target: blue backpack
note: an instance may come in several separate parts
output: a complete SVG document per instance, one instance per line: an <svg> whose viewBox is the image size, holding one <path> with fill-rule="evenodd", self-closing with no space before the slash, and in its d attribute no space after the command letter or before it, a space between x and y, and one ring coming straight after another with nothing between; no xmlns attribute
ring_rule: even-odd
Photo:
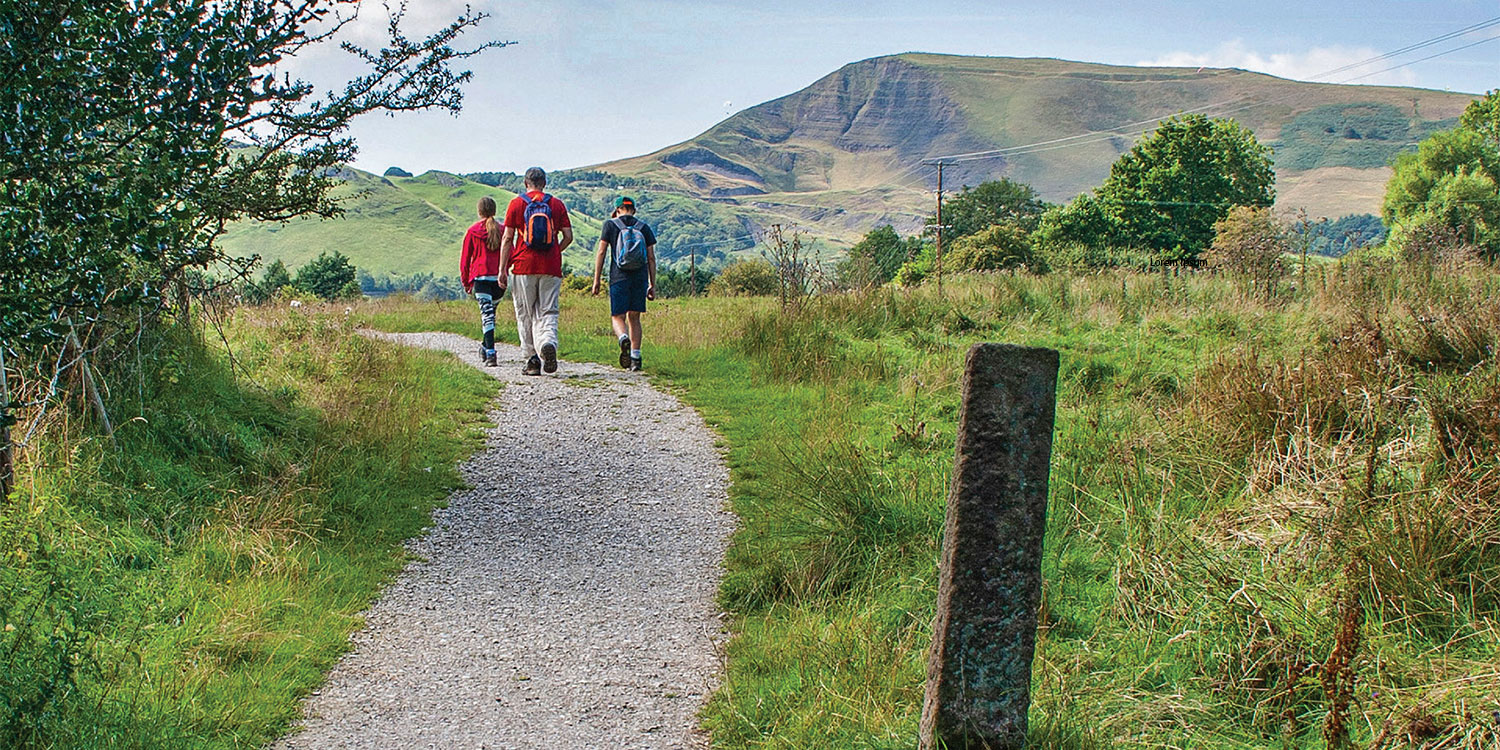
<svg viewBox="0 0 1500 750"><path fill-rule="evenodd" d="M633 225L628 226L624 224L623 219L618 217L610 220L618 229L613 249L617 267L624 271L634 271L644 266L647 262L646 243L645 236L641 229L643 225L638 219Z"/></svg>
<svg viewBox="0 0 1500 750"><path fill-rule="evenodd" d="M556 235L551 206L551 196L545 193L538 199L532 200L526 192L520 195L526 202L523 217L523 241L530 249L539 251L551 248Z"/></svg>

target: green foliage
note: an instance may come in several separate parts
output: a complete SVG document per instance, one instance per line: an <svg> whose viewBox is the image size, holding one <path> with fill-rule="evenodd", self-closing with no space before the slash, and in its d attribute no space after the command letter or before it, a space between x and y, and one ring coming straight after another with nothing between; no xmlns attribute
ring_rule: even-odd
<svg viewBox="0 0 1500 750"><path fill-rule="evenodd" d="M1334 221L1300 222L1295 226L1295 241L1306 245L1307 252L1328 257L1340 257L1357 248L1379 245L1386 239L1387 231L1379 217L1372 214L1346 215Z"/></svg>
<svg viewBox="0 0 1500 750"><path fill-rule="evenodd" d="M1203 256L1206 265L1211 269L1227 271L1250 279L1262 293L1269 295L1274 292L1277 283L1287 272L1283 257L1291 248L1287 228L1281 225L1268 208L1237 206L1215 225L1215 235L1213 243Z"/></svg>
<svg viewBox="0 0 1500 750"><path fill-rule="evenodd" d="M925 244L900 267L893 278L894 283L903 287L912 287L919 286L931 275L935 273L936 265L935 245Z"/></svg>
<svg viewBox="0 0 1500 750"><path fill-rule="evenodd" d="M770 262L761 259L735 261L724 267L713 280L708 290L709 295L720 296L765 296L776 295L779 289L777 270Z"/></svg>
<svg viewBox="0 0 1500 750"><path fill-rule="evenodd" d="M414 176L413 174L399 167L391 166L383 174L384 177L388 177L409 178Z"/></svg>
<svg viewBox="0 0 1500 750"><path fill-rule="evenodd" d="M1444 127L1451 127L1452 122L1417 122L1393 104L1369 102L1354 104L1325 105L1300 114L1282 128L1280 140L1271 144L1275 152L1277 166L1282 169L1303 170L1332 166L1343 166L1368 169L1386 166L1400 153L1409 150L1409 145Z"/></svg>
<svg viewBox="0 0 1500 750"><path fill-rule="evenodd" d="M1500 143L1494 136L1494 114L1500 94L1499 90L1471 104L1462 117L1460 128L1436 133L1422 142L1415 154L1403 154L1396 160L1382 208L1382 217L1398 236L1401 226L1440 223L1451 227L1489 258L1500 257Z"/></svg>
<svg viewBox="0 0 1500 750"><path fill-rule="evenodd" d="M294 284L297 288L325 300L343 299L360 296L360 289L356 279L356 269L343 254L335 250L332 254L322 253L315 259L301 267L297 272Z"/></svg>
<svg viewBox="0 0 1500 750"><path fill-rule="evenodd" d="M1024 268L1034 271L1045 271L1040 259L1034 252L1029 233L1016 224L1004 223L995 225L955 241L944 260L945 267L955 272L1009 270Z"/></svg>
<svg viewBox="0 0 1500 750"><path fill-rule="evenodd" d="M1011 223L1028 232L1035 229L1037 221L1046 207L1032 186L1005 178L985 182L974 188L964 186L959 194L944 202L942 219L947 228L944 232L945 240L956 240L982 231L996 224ZM935 215L928 218L927 223L929 227L938 223Z"/></svg>
<svg viewBox="0 0 1500 750"><path fill-rule="evenodd" d="M349 46L370 67L341 91L315 98L313 85L273 74L276 62L325 37L314 31L339 4L334 0L272 5L247 0L206 5L189 0L72 5L0 1L0 63L14 73L0 91L0 130L7 134L0 152L9 210L0 213L0 274L8 280L0 295L0 340L36 348L57 339L67 317L93 318L103 306L156 305L149 297L191 269L224 263L231 275L242 274L249 265L226 256L213 245L227 223L243 218L276 221L307 214L333 216L339 209L327 196L335 181L332 170L353 155L353 142L341 137L352 118L368 112L440 108L457 112L468 73L452 72L450 65L498 44L489 42L467 52L453 46L458 37L486 16L467 12L429 38L413 41L400 34L401 9L391 18L389 46L379 51ZM256 148L235 148L236 140L255 144Z"/></svg>
<svg viewBox="0 0 1500 750"><path fill-rule="evenodd" d="M879 285L893 280L903 264L920 253L923 245L921 238L916 235L902 239L890 224L872 230L848 251L847 256L837 267L838 278L846 287L859 288Z"/></svg>
<svg viewBox="0 0 1500 750"><path fill-rule="evenodd" d="M693 269L668 269L659 271L657 277L658 296L665 298L707 294L715 278L714 274L701 267Z"/></svg>
<svg viewBox="0 0 1500 750"><path fill-rule="evenodd" d="M105 379L133 385L107 393L113 413L134 415L115 432L116 448L80 430L78 420L47 420L35 433L23 482L0 514L0 744L17 748L111 748L137 750L264 747L285 731L298 714L299 699L321 683L379 588L408 561L401 542L422 530L432 508L462 483L453 466L479 444L484 411L495 390L494 380L441 356L373 342L357 334L343 315L268 308L238 314L224 329L235 359L182 328L149 326L139 342L155 363L140 372L104 370Z"/></svg>
<svg viewBox="0 0 1500 750"><path fill-rule="evenodd" d="M286 265L278 258L270 264L263 273L262 280L258 283L252 281L245 284L244 289L245 301L251 304L262 304L274 298L282 289L294 285Z"/></svg>
<svg viewBox="0 0 1500 750"><path fill-rule="evenodd" d="M388 274L377 278L363 269L358 269L356 275L361 293L368 296L381 297L397 294L409 294L423 301L441 301L462 299L465 295L461 285L455 278L427 273L419 273L405 276L393 274Z"/></svg>
<svg viewBox="0 0 1500 750"><path fill-rule="evenodd" d="M1459 125L1464 129L1476 132L1493 144L1500 146L1500 88L1489 92L1483 97L1470 103L1460 117Z"/></svg>
<svg viewBox="0 0 1500 750"><path fill-rule="evenodd" d="M1251 132L1232 120L1193 114L1171 117L1116 162L1104 184L1089 198L1079 198L1064 208L1048 214L1041 223L1039 238L1043 244L1074 243L1099 246L1138 247L1152 250L1160 263L1194 262L1212 240L1214 223L1225 216L1232 206L1270 206L1274 197L1274 180L1269 149L1258 143Z"/></svg>

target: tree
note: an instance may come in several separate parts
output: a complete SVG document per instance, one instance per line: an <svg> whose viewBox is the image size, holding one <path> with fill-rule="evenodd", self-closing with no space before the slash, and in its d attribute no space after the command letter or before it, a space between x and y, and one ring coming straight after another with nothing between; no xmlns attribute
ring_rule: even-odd
<svg viewBox="0 0 1500 750"><path fill-rule="evenodd" d="M944 239L952 241L983 231L996 224L1013 223L1029 231L1036 229L1036 223L1046 207L1031 186L1005 178L985 182L974 188L964 186L959 194L943 204ZM927 225L932 227L937 223L935 215L928 218Z"/></svg>
<svg viewBox="0 0 1500 750"><path fill-rule="evenodd" d="M1077 201L1051 218L1041 236L1045 240L1065 238L1114 247L1141 247L1151 250L1160 262L1194 262L1214 237L1214 225L1234 206L1270 206L1274 199L1274 175L1269 148L1258 143L1252 133L1231 119L1191 114L1168 118L1153 132L1115 162L1105 183L1095 191L1093 201Z"/></svg>
<svg viewBox="0 0 1500 750"><path fill-rule="evenodd" d="M862 287L882 284L891 280L901 266L913 253L920 241L916 238L902 239L892 226L887 224L870 231L848 251L848 256L839 266L838 271L841 281L849 286Z"/></svg>
<svg viewBox="0 0 1500 750"><path fill-rule="evenodd" d="M1477 133L1494 145L1500 146L1500 88L1489 92L1483 97L1470 103L1460 117L1460 127Z"/></svg>
<svg viewBox="0 0 1500 750"><path fill-rule="evenodd" d="M667 269L659 271L657 280L658 296L665 298L688 296L693 294L702 295L707 293L714 278L714 274L702 267L695 267L690 269Z"/></svg>
<svg viewBox="0 0 1500 750"><path fill-rule="evenodd" d="M336 251L331 255L325 252L299 269L293 284L296 288L326 300L341 299L359 295L356 270L347 257Z"/></svg>
<svg viewBox="0 0 1500 750"><path fill-rule="evenodd" d="M1432 134L1420 144L1416 152L1401 154L1395 161L1382 208L1382 217L1391 230L1393 243L1412 235L1411 227L1434 223L1446 225L1456 230L1457 235L1477 247L1483 256L1492 260L1500 256L1500 89L1470 104L1461 117L1459 128Z"/></svg>
<svg viewBox="0 0 1500 750"><path fill-rule="evenodd" d="M1047 210L1040 219L1036 235L1036 243L1053 249L1067 246L1098 248L1113 246L1121 235L1119 223L1115 216L1107 211L1101 201L1094 195L1086 194L1078 196L1066 206L1055 206Z"/></svg>
<svg viewBox="0 0 1500 750"><path fill-rule="evenodd" d="M467 72L454 72L451 65L499 43L486 43L468 51L455 48L456 39L486 16L467 11L431 37L413 42L401 33L402 5L390 15L386 47L375 51L345 42L342 47L365 65L365 71L340 90L319 97L314 86L284 74L287 59L334 38L351 21L359 0L139 0L127 3L39 3L28 0L0 0L0 66L8 73L0 104L0 186L5 194L0 226L0 342L31 350L58 340L70 320L93 319L110 307L161 304L160 292L184 279L186 270L219 265L227 276L244 276L254 260L228 258L213 244L228 223L245 218L277 222L304 215L334 216L340 208L328 193L336 183L336 168L354 154L354 142L343 135L352 119L363 114L437 108L458 112Z"/></svg>
<svg viewBox="0 0 1500 750"><path fill-rule="evenodd" d="M282 260L276 259L265 271L261 285L269 295L274 295L283 288L292 284L292 280L287 268Z"/></svg>
<svg viewBox="0 0 1500 750"><path fill-rule="evenodd" d="M262 304L275 297L280 290L293 284L292 279L283 261L277 258L271 265L267 267L260 282L248 282L245 286L245 300L252 304Z"/></svg>
<svg viewBox="0 0 1500 750"><path fill-rule="evenodd" d="M352 19L360 0L134 0L130 2L66 3L0 0L0 68L7 72L0 99L0 320L0 348L35 357L81 324L102 320L110 309L159 310L172 289L181 308L200 270L216 264L227 277L244 278L257 260L230 258L214 245L228 223L244 218L279 222L309 214L327 217L340 213L331 195L339 165L354 155L354 141L343 135L353 118L368 113L438 108L458 112L469 72L455 72L451 65L502 43L492 41L466 51L453 46L457 38L487 16L467 11L424 40L412 41L401 32L404 2L390 14L385 47L374 51L345 41L340 47L364 63L366 71L342 88L319 98L313 85L290 77L282 67L290 57L335 38ZM8 446L11 404L0 404L0 442Z"/></svg>

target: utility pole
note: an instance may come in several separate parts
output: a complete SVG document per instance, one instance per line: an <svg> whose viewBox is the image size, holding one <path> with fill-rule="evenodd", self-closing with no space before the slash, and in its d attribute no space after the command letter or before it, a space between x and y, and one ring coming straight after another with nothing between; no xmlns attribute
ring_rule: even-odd
<svg viewBox="0 0 1500 750"><path fill-rule="evenodd" d="M690 296L697 296L696 277L696 270L695 257L696 251L695 247L690 247Z"/></svg>
<svg viewBox="0 0 1500 750"><path fill-rule="evenodd" d="M922 162L926 165L937 167L937 190L936 197L937 201L936 220L936 271L938 291L941 296L942 288L943 231L944 227L942 213L943 191L943 171L945 166L951 166L953 163L939 161Z"/></svg>

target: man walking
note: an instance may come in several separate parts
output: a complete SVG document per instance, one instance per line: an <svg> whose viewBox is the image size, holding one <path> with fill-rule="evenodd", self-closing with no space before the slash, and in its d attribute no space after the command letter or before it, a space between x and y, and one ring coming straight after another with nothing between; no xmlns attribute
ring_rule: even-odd
<svg viewBox="0 0 1500 750"><path fill-rule="evenodd" d="M522 373L529 375L555 372L557 368L558 326L560 293L562 280L562 252L574 241L568 211L562 201L545 193L546 175L542 168L532 167L524 175L524 192L511 201L506 212L500 262L502 287L511 289L522 353L527 360Z"/></svg>
<svg viewBox="0 0 1500 750"><path fill-rule="evenodd" d="M641 348L643 335L641 317L646 308L646 301L655 297L656 263L654 251L656 239L650 227L635 216L636 210L632 198L620 197L615 200L615 216L605 223L596 253L592 294L596 296L600 293L606 251L609 255L609 294L613 329L619 339L621 367L634 371L642 370Z"/></svg>

